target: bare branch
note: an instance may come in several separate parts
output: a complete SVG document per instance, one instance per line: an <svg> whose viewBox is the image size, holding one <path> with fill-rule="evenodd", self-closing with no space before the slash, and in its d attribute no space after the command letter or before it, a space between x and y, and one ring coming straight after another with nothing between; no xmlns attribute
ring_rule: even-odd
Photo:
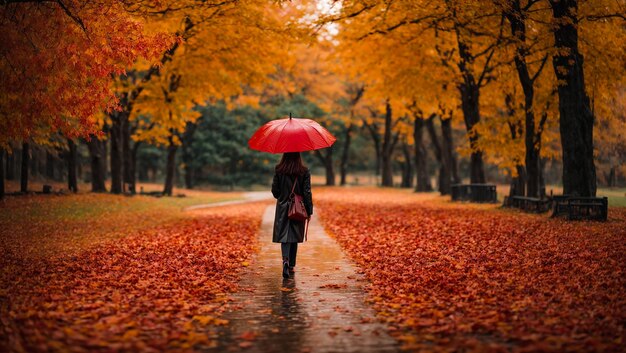
<svg viewBox="0 0 626 353"><path fill-rule="evenodd" d="M357 38L359 40L361 40L375 34L386 34L406 25L418 24L430 19L439 19L441 16L433 15L425 15L425 16L417 18L411 20L405 19L395 24L384 29L378 29L371 31L364 35Z"/></svg>
<svg viewBox="0 0 626 353"><path fill-rule="evenodd" d="M503 14L501 17L499 33L498 38L496 42L492 47L490 54L488 55L487 59L483 68L483 70L477 82L477 85L480 86L486 74L492 70L493 69L489 67L490 62L493 57L495 50L500 44L502 42L505 16Z"/></svg>
<svg viewBox="0 0 626 353"><path fill-rule="evenodd" d="M623 13L616 13L614 14L606 14L588 15L581 18L581 20L596 21L605 19L616 18L626 21L626 15Z"/></svg>
<svg viewBox="0 0 626 353"><path fill-rule="evenodd" d="M86 34L88 33L85 25L81 19L76 15L73 14L65 5L61 0L57 0L56 2L64 11L69 17L77 23Z"/></svg>
<svg viewBox="0 0 626 353"><path fill-rule="evenodd" d="M543 69L544 68L548 58L548 54L545 54L541 62L540 66L537 71L533 76L531 79L531 82L534 83L535 81L541 73Z"/></svg>

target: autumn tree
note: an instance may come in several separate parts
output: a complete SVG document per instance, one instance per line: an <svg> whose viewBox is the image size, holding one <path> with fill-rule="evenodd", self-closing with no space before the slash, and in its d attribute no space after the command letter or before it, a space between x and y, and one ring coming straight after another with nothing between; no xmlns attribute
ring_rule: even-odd
<svg viewBox="0 0 626 353"><path fill-rule="evenodd" d="M160 4L155 8L138 8L148 19L151 26L159 28L167 28L181 39L163 55L158 69L139 64L134 68L135 76L127 78L123 77L119 83L119 94L123 109L109 116L112 122L111 149L112 192L121 192L123 176L134 179L134 163L124 162L132 159L129 152L132 139L167 146L169 152L164 193L171 194L177 149L181 142L181 138L189 123L194 123L199 114L192 108L208 100L228 99L241 93L244 86L260 85L275 68L275 63L284 57L280 43L285 43L292 34L289 30L294 24L285 18L287 14L271 2L258 0L246 2L224 2L216 3L189 1L185 4L166 2ZM134 125L132 134L128 131Z"/></svg>
<svg viewBox="0 0 626 353"><path fill-rule="evenodd" d="M576 194L582 196L596 196L596 174L593 153L593 128L594 118L585 86L583 57L579 50L578 39L578 0L550 0L554 22L554 36L556 53L553 58L553 63L555 75L559 83L558 87L560 120L561 138L563 149L563 194Z"/></svg>
<svg viewBox="0 0 626 353"><path fill-rule="evenodd" d="M29 140L44 139L58 131L69 138L99 133L93 117L100 110L115 110L119 106L111 88L112 76L121 74L140 57L150 60L171 45L173 37L157 32L148 32L140 19L128 13L121 2L109 0L91 1L87 3L72 0L54 1L5 1L0 5L1 29L3 38L0 48L2 55L0 62L0 148L7 149L11 141L23 141L23 155L28 156ZM27 172L22 174L22 190L27 191Z"/></svg>
<svg viewBox="0 0 626 353"><path fill-rule="evenodd" d="M536 123L535 118L536 112L541 110L535 108L535 83L542 72L549 57L549 53L544 50L534 54L531 48L539 46L538 43L546 42L545 37L547 31L543 27L534 38L529 38L527 27L527 22L535 10L534 6L539 6L537 1L528 1L524 3L520 0L511 0L502 4L504 16L508 21L515 51L513 56L518 78L524 95L524 123L525 169L522 174L518 169L518 176L526 180L526 195L530 197L540 197L541 180L540 153L541 134L547 113L542 120ZM532 25L536 26L541 22L537 18ZM515 129L511 129L513 138L517 137L514 133ZM531 65L536 67L531 72Z"/></svg>
<svg viewBox="0 0 626 353"><path fill-rule="evenodd" d="M262 89L254 93L258 96L258 101L264 105L273 105L277 102L283 101L296 103L300 101L300 106L293 111L279 111L280 115L285 116L291 113L296 117L311 118L315 120L335 134L341 134L343 138L333 146L322 150L312 152L324 169L326 178L326 185L336 185L336 151L341 150L340 171L344 184L347 167L348 150L350 146L352 132L355 127L355 107L359 102L363 93L363 87L358 82L349 80L340 69L343 63L334 56L335 47L333 43L317 33L309 33L305 32L304 41L289 46L287 59L281 62L275 73L271 74L267 83Z"/></svg>
<svg viewBox="0 0 626 353"><path fill-rule="evenodd" d="M85 3L68 0L54 2L32 1L4 1L0 7L1 27L3 33L0 84L2 92L0 130L0 144L6 148L8 141L18 139L26 140L43 128L62 132L68 136L86 135L91 132L98 132L91 117L101 109L115 109L117 104L110 86L112 75L120 74L140 56L151 59L171 44L171 38L165 35L147 33L141 21L128 14L119 2L104 0Z"/></svg>
<svg viewBox="0 0 626 353"><path fill-rule="evenodd" d="M443 105L455 110L457 103L457 93L452 93L450 82L457 74L452 70L442 70L440 54L436 50L437 38L434 31L419 31L418 22L406 23L405 11L418 11L407 3L397 3L388 8L379 3L372 3L367 6L349 3L342 13L330 17L330 21L339 21L340 30L338 38L342 41L341 55L351 60L347 69L355 76L361 77L367 84L366 96L382 99L390 98L394 102L392 110L397 112L393 125L409 116L413 122L412 132L405 131L399 135L403 154L407 153L404 144L408 143L413 144L414 163L418 180L416 190L424 191L431 190L422 135L425 130L424 119L432 114L437 114ZM390 154L394 149L383 149L385 120L365 119L364 123L376 146L377 156L377 164L383 164L383 150ZM447 173L449 165L443 159L438 162L446 168L441 170ZM404 156L405 173L411 171ZM450 185L449 179L442 185ZM389 175L383 179L391 179ZM441 140L446 143L451 140ZM446 148L452 153L452 148Z"/></svg>
<svg viewBox="0 0 626 353"><path fill-rule="evenodd" d="M348 110L347 122L345 123L341 140L343 144L341 148L340 167L340 185L344 186L347 182L348 164L349 153L353 134L356 127L359 126L357 116L358 115L357 106L361 100L365 90L365 85L360 83L346 82L346 92L349 96L344 100L342 105Z"/></svg>
<svg viewBox="0 0 626 353"><path fill-rule="evenodd" d="M542 9L537 1L504 1L494 3L502 12L507 28L504 32L504 41L509 44L498 49L502 64L493 71L494 80L491 86L485 90L483 105L485 119L478 129L483 139L479 143L482 149L488 153L487 159L497 165L511 176L510 196L544 197L544 191L541 158L554 158L556 151L542 149L547 130L553 128L556 115L554 111L556 84L550 75L548 61L550 57L552 43L549 27L545 25L549 18L546 10ZM549 138L554 138L552 132L548 130ZM511 81L507 77L514 77L518 79Z"/></svg>
<svg viewBox="0 0 626 353"><path fill-rule="evenodd" d="M485 4L479 1L463 3L446 0L444 8L448 21L439 21L435 28L442 32L450 32L455 38L457 49L456 54L449 49L438 49L445 63L455 59L459 75L457 86L460 93L461 106L468 135L471 150L470 171L470 183L484 183L485 179L483 163L483 154L477 145L480 135L473 129L481 120L480 107L480 89L492 80L491 73L498 64L494 59L496 51L502 44L502 36L503 26L500 14L496 12L488 11L485 14L482 10ZM480 17L475 15L481 13Z"/></svg>
<svg viewBox="0 0 626 353"><path fill-rule="evenodd" d="M609 60L602 64L604 70L623 70L624 58L623 51L617 55L616 48L623 48L624 33L623 26L625 18L623 5L609 1L603 1L601 6L572 0L550 1L554 30L555 53L552 61L558 86L561 140L563 152L563 193L584 196L596 196L596 172L594 160L594 140L593 133L595 118L588 92L585 73L586 65L583 59L583 53L579 44L581 36L581 27L587 26L589 35L585 39L588 55L604 57ZM594 52L594 47L604 41L606 52ZM620 94L616 91L611 91L611 95ZM622 24L618 27L610 24ZM613 86L609 84L606 88Z"/></svg>

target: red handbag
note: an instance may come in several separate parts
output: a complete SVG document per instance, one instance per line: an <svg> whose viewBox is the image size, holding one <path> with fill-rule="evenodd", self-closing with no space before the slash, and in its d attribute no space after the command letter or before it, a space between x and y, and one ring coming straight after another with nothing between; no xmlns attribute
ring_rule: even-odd
<svg viewBox="0 0 626 353"><path fill-rule="evenodd" d="M309 217L304 204L303 197L295 192L295 187L297 183L297 176L293 184L291 193L289 197L290 201L290 205L288 213L288 218L293 220L300 221L306 221Z"/></svg>
<svg viewBox="0 0 626 353"><path fill-rule="evenodd" d="M307 240L308 234L309 217L304 204L303 197L295 192L295 186L297 183L297 177L296 177L293 184L291 193L289 197L290 199L290 204L288 214L288 218L292 220L298 221L302 221L306 222L306 226L304 236L305 241Z"/></svg>

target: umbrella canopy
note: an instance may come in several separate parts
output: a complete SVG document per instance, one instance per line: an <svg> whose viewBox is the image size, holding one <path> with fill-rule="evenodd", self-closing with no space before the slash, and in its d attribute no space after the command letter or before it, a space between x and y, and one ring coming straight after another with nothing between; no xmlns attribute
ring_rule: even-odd
<svg viewBox="0 0 626 353"><path fill-rule="evenodd" d="M253 135L248 142L250 148L259 151L274 153L296 152L309 151L329 147L336 141L336 138L327 130L316 122L310 119L296 118L290 117L271 121L260 127Z"/></svg>

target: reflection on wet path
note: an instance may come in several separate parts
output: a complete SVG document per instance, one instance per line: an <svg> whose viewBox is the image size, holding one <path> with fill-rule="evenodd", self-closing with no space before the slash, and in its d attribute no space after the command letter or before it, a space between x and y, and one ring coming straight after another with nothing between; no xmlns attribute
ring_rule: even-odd
<svg viewBox="0 0 626 353"><path fill-rule="evenodd" d="M365 304L362 276L356 273L356 269L342 253L338 244L326 234L318 220L314 217L309 228L309 241L299 245L296 272L292 278L283 281L281 274L280 246L271 242L274 211L273 204L265 211L260 237L260 252L243 276L241 284L243 290L233 296L235 309L225 314L223 318L229 320L229 325L223 327L218 339L218 346L210 350L217 352L388 352L400 351L395 340L388 336L384 325L376 322L373 310Z"/></svg>

